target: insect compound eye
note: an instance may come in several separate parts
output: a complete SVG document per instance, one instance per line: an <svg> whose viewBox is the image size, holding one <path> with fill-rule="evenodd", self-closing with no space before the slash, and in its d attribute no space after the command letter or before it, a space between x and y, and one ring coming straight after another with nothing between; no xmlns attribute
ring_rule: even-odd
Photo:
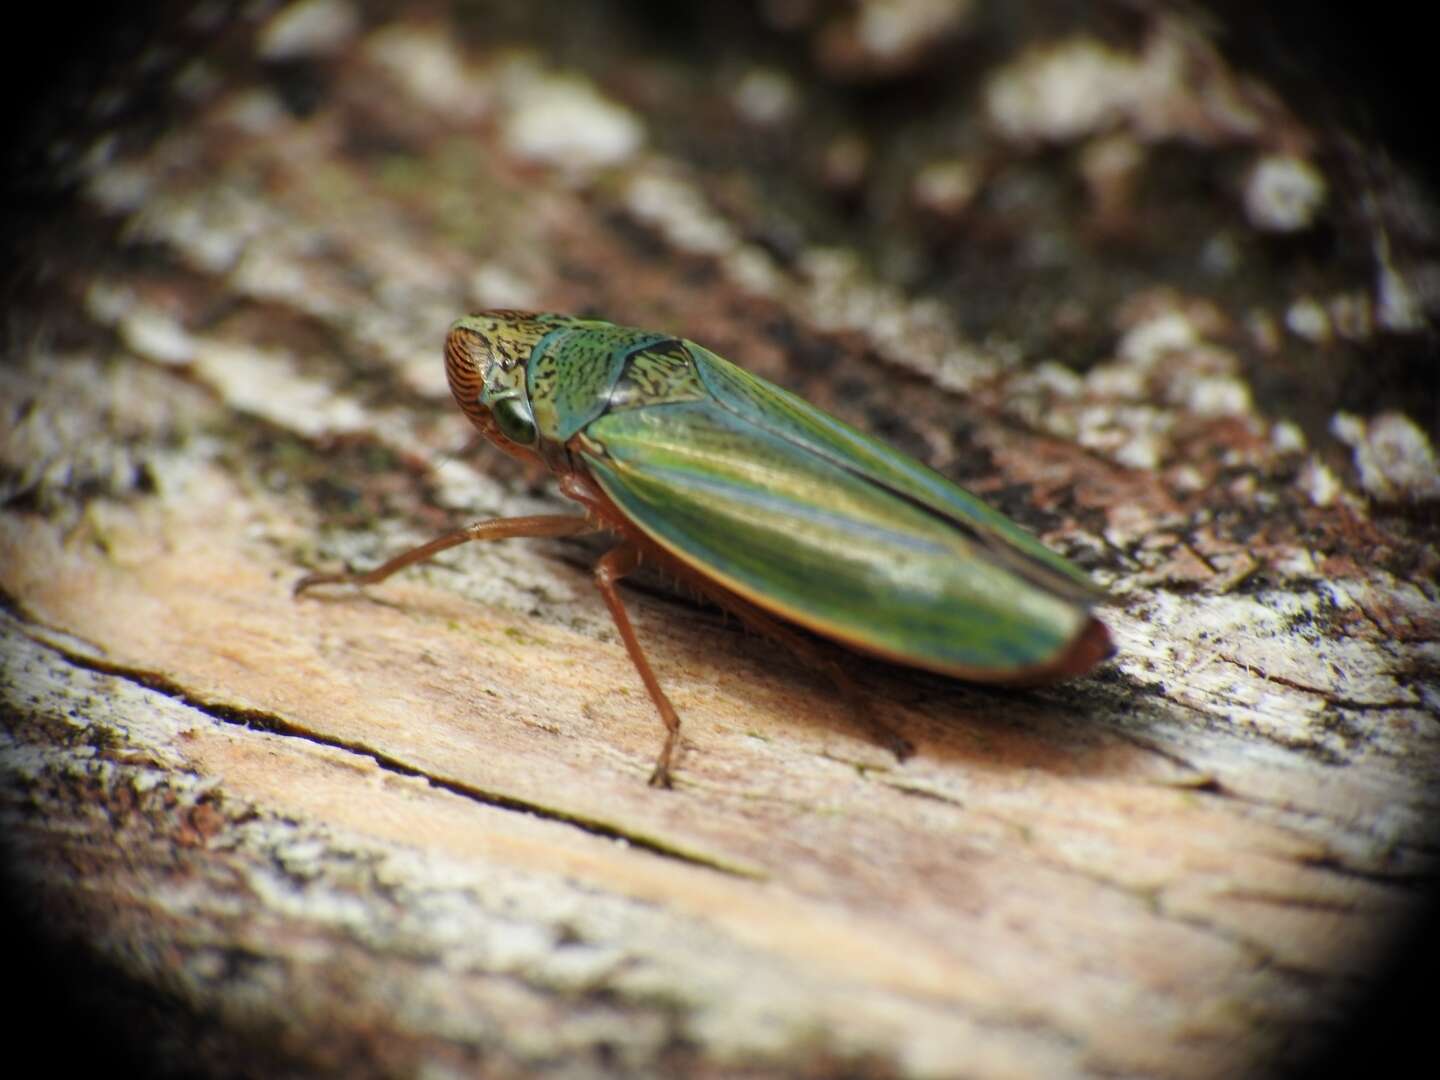
<svg viewBox="0 0 1440 1080"><path fill-rule="evenodd" d="M513 442L527 446L533 444L536 438L535 425L527 402L517 396L508 396L497 399L490 403L491 414L500 433Z"/></svg>

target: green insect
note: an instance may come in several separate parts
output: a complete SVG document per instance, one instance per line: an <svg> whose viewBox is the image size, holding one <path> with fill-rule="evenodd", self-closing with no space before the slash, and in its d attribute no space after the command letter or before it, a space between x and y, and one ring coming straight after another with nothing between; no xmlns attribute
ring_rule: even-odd
<svg viewBox="0 0 1440 1080"><path fill-rule="evenodd" d="M454 398L481 432L504 451L547 467L586 514L519 517L478 522L397 556L368 573L317 573L298 581L295 594L321 584L375 584L399 570L464 542L515 537L560 537L605 528L621 540L595 566L595 581L667 732L649 782L669 787L680 718L660 686L624 610L616 584L645 561L657 566L758 630L810 658L847 691L854 690L840 665L797 626L872 656L972 681L1007 684L1046 682L1083 674L1112 653L1108 631L1089 611L1105 595L1079 570L1001 514L940 475L691 341L591 319L496 309L457 320L445 343L446 370ZM909 743L867 715L863 719L903 759Z"/></svg>

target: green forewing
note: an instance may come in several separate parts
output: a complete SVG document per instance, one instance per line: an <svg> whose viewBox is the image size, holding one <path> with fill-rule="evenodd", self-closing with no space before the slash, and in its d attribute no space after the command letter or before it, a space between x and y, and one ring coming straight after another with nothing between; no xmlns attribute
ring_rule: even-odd
<svg viewBox="0 0 1440 1080"><path fill-rule="evenodd" d="M917 461L856 430L800 398L727 361L703 347L688 342L700 376L717 401L733 413L791 443L829 459L841 467L951 520L994 558L1027 579L1081 602L1093 602L1103 594L1086 575L1002 514Z"/></svg>
<svg viewBox="0 0 1440 1080"><path fill-rule="evenodd" d="M610 411L585 428L586 461L599 483L632 522L682 561L765 608L813 629L914 665L954 673L1016 673L1054 661L1089 621L1081 597L1093 596L1085 576L1000 515L931 471L699 347L686 342L709 397ZM1063 590L1039 586L1040 579L1067 583Z"/></svg>

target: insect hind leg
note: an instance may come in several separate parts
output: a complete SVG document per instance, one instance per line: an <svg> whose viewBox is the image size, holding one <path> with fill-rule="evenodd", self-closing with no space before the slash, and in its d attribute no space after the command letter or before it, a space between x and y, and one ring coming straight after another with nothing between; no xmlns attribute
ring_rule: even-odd
<svg viewBox="0 0 1440 1080"><path fill-rule="evenodd" d="M640 563L640 550L632 543L622 543L601 557L595 567L595 582L608 608L628 654L661 718L666 730L665 739L648 781L651 786L672 788L672 764L680 729L679 717L660 685L639 642L617 590L618 581L636 569Z"/></svg>

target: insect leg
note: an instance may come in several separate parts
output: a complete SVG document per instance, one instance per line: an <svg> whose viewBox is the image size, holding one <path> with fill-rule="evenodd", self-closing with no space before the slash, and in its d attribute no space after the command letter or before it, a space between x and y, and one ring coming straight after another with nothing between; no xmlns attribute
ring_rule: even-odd
<svg viewBox="0 0 1440 1080"><path fill-rule="evenodd" d="M314 586L335 584L366 585L378 584L400 570L449 549L471 541L527 537L535 538L569 536L594 528L587 518L570 515L534 515L477 522L406 551L367 572L321 572L308 574L296 582L291 594L297 596Z"/></svg>
<svg viewBox="0 0 1440 1080"><path fill-rule="evenodd" d="M627 542L611 550L598 561L595 568L595 580L633 664L640 676L666 728L666 737L648 782L651 786L672 787L671 764L679 733L680 722L677 714L661 687L644 653L623 606L616 585L619 580L637 568L640 562L640 550Z"/></svg>

